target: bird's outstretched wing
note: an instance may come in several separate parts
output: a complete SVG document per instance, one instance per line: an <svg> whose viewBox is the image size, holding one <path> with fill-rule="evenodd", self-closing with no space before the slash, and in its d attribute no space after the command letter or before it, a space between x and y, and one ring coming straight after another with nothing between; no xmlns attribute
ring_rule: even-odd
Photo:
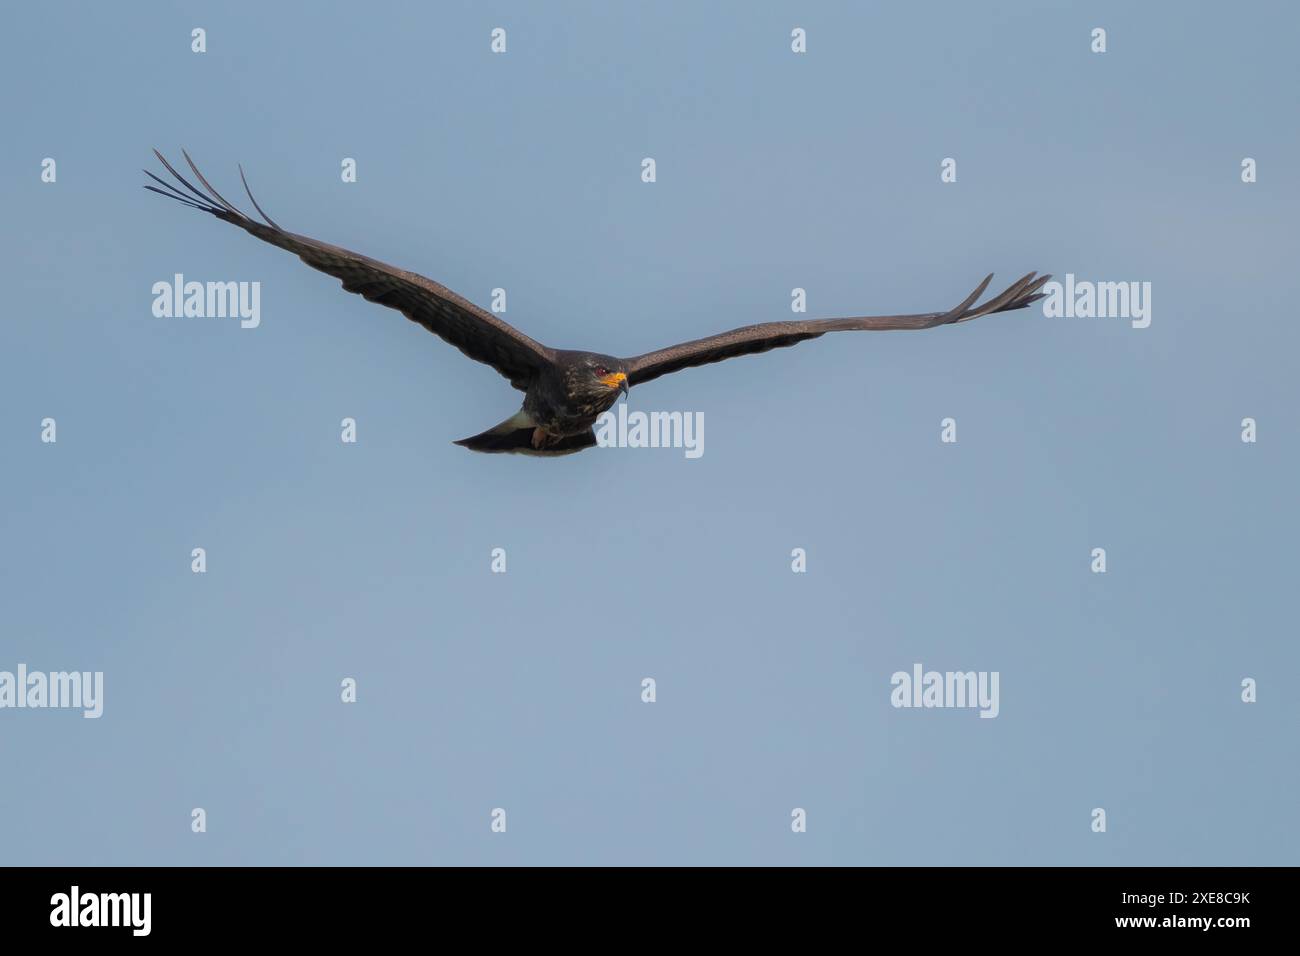
<svg viewBox="0 0 1300 956"><path fill-rule="evenodd" d="M248 217L223 198L204 178L186 152L181 152L206 194L185 179L156 149L154 154L185 191L144 170L161 188L146 184L145 188L177 200L241 228L260 239L298 255L307 265L340 279L345 290L397 310L462 351L466 356L494 367L518 389L525 390L537 372L554 361L554 353L500 319L430 279L329 244L283 230L267 216L250 192L241 167L240 174L249 199L266 224Z"/></svg>
<svg viewBox="0 0 1300 956"><path fill-rule="evenodd" d="M927 329L938 325L967 321L988 314L1020 309L1043 297L1038 291L1051 277L1030 273L997 296L980 306L973 305L984 292L992 278L991 274L960 304L948 312L779 322L752 325L676 345L624 360L630 385L638 385L681 369L713 363L735 357L793 345L834 331Z"/></svg>

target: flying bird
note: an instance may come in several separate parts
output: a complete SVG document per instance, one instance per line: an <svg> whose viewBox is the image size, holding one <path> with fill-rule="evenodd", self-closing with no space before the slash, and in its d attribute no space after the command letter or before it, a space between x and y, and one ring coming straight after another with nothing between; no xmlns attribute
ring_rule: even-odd
<svg viewBox="0 0 1300 956"><path fill-rule="evenodd" d="M184 177L155 148L154 153L178 185L143 170L157 184L145 188L211 214L295 255L313 268L340 279L344 290L397 310L474 359L493 367L524 395L520 411L486 431L454 443L475 451L550 456L569 454L596 445L594 425L599 415L611 408L628 389L679 370L789 346L833 332L925 329L967 321L985 315L1021 309L1044 297L1038 290L1051 278L1030 273L981 305L974 305L992 280L991 274L960 304L945 312L773 322L750 325L629 358L546 347L497 317L430 279L330 244L286 231L269 218L253 196L240 166L241 183L262 223L243 214L212 187L183 149L182 154L205 193Z"/></svg>

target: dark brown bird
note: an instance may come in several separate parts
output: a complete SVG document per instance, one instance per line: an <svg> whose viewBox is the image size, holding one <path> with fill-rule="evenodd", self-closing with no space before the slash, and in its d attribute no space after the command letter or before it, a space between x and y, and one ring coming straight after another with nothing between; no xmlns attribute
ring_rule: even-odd
<svg viewBox="0 0 1300 956"><path fill-rule="evenodd" d="M1043 297L1038 291L1050 277L1030 273L981 306L974 306L992 279L991 274L961 303L947 312L774 322L747 326L630 358L548 348L491 314L430 279L323 242L283 230L266 215L252 195L241 167L240 176L249 199L265 223L251 219L228 202L208 183L185 151L184 158L206 193L193 186L155 149L155 156L187 192L144 170L161 187L144 187L211 214L267 242L293 252L311 267L340 279L344 289L401 312L476 360L492 366L525 395L519 412L484 433L455 442L471 450L553 456L572 453L597 444L593 427L598 416L614 405L620 392L678 370L793 345L834 331L920 329L966 321L985 315L1020 309Z"/></svg>

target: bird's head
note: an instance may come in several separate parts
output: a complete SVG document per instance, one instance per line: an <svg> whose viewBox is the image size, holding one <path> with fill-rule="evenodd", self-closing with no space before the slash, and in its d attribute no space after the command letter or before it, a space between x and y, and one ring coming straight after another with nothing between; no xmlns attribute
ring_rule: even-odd
<svg viewBox="0 0 1300 956"><path fill-rule="evenodd" d="M592 354L585 358L582 371L587 391L594 396L605 396L616 401L618 391L628 395L630 384L626 370L621 360L609 356Z"/></svg>

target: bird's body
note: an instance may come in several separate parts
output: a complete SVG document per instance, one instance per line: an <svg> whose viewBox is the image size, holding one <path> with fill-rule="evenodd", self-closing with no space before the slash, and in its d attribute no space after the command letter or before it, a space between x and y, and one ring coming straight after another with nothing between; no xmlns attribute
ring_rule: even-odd
<svg viewBox="0 0 1300 956"><path fill-rule="evenodd" d="M593 427L599 417L616 403L624 378L611 387L592 374L595 368L617 369L619 360L590 353L556 350L554 364L542 369L528 385L520 411L494 428L455 443L472 450L488 452L507 451L546 455L568 454L596 444ZM619 371L609 371L608 375L617 378Z"/></svg>
<svg viewBox="0 0 1300 956"><path fill-rule="evenodd" d="M583 433L592 428L597 418L615 404L620 394L618 387L603 387L599 390L585 388L591 366L611 369L616 375L620 361L612 357L557 349L555 365L543 370L529 387L522 406L536 424L548 434L557 437L567 437Z"/></svg>
<svg viewBox="0 0 1300 956"><path fill-rule="evenodd" d="M594 424L629 388L679 370L793 345L834 331L920 329L965 321L989 314L1020 309L1043 297L1038 291L1051 276L1027 275L983 305L974 305L993 277L987 277L965 301L947 312L776 322L751 325L630 358L548 348L436 282L336 246L285 231L268 218L249 191L249 198L265 223L247 217L215 191L185 153L186 161L207 193L201 191L182 176L155 149L155 155L188 193L145 171L162 188L144 187L234 224L262 240L295 253L310 266L340 279L345 290L398 310L476 360L492 366L525 395L520 410L494 428L456 443L473 450L551 456L567 454L595 445Z"/></svg>

